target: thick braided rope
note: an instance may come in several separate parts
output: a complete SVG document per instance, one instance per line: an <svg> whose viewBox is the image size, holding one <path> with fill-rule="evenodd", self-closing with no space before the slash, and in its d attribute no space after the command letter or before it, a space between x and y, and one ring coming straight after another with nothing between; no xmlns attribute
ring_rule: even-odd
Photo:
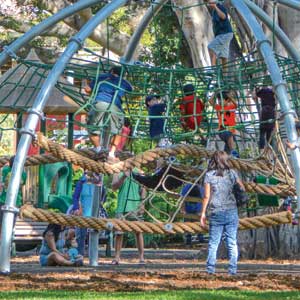
<svg viewBox="0 0 300 300"><path fill-rule="evenodd" d="M50 211L35 208L29 205L24 205L21 209L20 214L21 218L29 218L36 221L40 221L67 226L73 226L87 228L92 228L97 230L110 229L110 230L127 232L159 234L191 233L202 233L207 232L208 227L204 228L200 226L200 222L190 223L192 222L157 223L134 221L128 221L117 219L90 218L77 216L67 215ZM239 230L255 229L258 228L268 227L281 224L290 224L292 221L292 216L291 212L286 211L278 213L250 218L244 218L239 220Z"/></svg>
<svg viewBox="0 0 300 300"><path fill-rule="evenodd" d="M259 184L252 182L243 182L245 186L246 191L250 193L255 193L268 195L285 197L289 196L293 196L296 195L296 191L294 186L287 185L285 184L271 185L263 184Z"/></svg>
<svg viewBox="0 0 300 300"><path fill-rule="evenodd" d="M40 165L53 163L65 161L63 160L58 157L51 154L41 154L43 155L39 155L27 156L26 159L25 166L36 166ZM79 154L90 158L91 159L96 160L96 157L95 152L89 149L82 149L73 151ZM0 167L2 167L8 163L11 157L12 156L1 156L0 159Z"/></svg>
<svg viewBox="0 0 300 300"><path fill-rule="evenodd" d="M119 170L108 164L104 162L96 162L91 159L81 155L71 150L67 149L56 143L51 142L46 139L43 135L39 133L38 138L39 145L52 154L62 160L67 161L80 166L86 170L93 171L97 173L108 174L118 173Z"/></svg>
<svg viewBox="0 0 300 300"><path fill-rule="evenodd" d="M278 196L282 197L295 196L296 192L295 188L288 185L281 184L277 185L273 185L259 184L251 182L243 182L244 185L247 193L255 193L273 196ZM199 197L195 197L185 196L185 201L188 202L193 202L197 203L203 201ZM177 193L171 193L167 192L168 196L174 199L179 199L183 196Z"/></svg>
<svg viewBox="0 0 300 300"><path fill-rule="evenodd" d="M158 148L146 151L131 158L129 158L124 161L119 162L112 165L105 163L98 162L96 163L90 159L86 158L71 150L65 148L58 144L48 140L40 132L38 135L38 144L47 151L60 158L89 170L100 173L111 174L123 171L131 170L136 167L139 168L152 162L160 158L166 158L172 156L197 157L206 158L206 159L210 158L213 153L212 151L208 151L196 145L185 145L181 144L172 146L168 148ZM273 170L273 165L269 162L265 160L260 160L252 161L236 159L230 159L229 161L232 168L236 169L243 172L256 171L261 173L270 174ZM277 176L283 179L283 175L281 169L277 175L276 170L272 176Z"/></svg>
<svg viewBox="0 0 300 300"><path fill-rule="evenodd" d="M25 166L35 166L59 162L63 162L65 160L51 154L43 154L41 155L37 155L27 156L26 159ZM72 150L76 153L85 157L87 157L93 160L97 160L98 158L96 153L91 149L89 149L85 148L85 149L76 150ZM8 163L11 157L12 156L0 156L0 167L2 167ZM131 156L127 153L120 153L119 158L122 160L126 159Z"/></svg>
<svg viewBox="0 0 300 300"><path fill-rule="evenodd" d="M245 187L247 192L252 193L256 193L269 195L273 195L273 196L277 195L282 197L293 196L297 193L294 186L286 185L285 184L271 185L259 184L251 182L244 182ZM50 154L40 155L31 156L27 157L26 161L25 166L32 166L36 165L52 163L64 161L63 159L58 159L57 157ZM81 154L87 154L87 156L93 157L94 153L92 150L87 149L83 151L76 151L76 153ZM10 157L8 156L0 157L0 168L4 165L9 161ZM186 199L190 199L189 201L195 202L199 202L199 199L193 199L190 197L186 197ZM171 194L171 197L178 198L181 196L179 195ZM200 174L200 170L199 172L195 172L196 175ZM187 172L190 172L187 168Z"/></svg>

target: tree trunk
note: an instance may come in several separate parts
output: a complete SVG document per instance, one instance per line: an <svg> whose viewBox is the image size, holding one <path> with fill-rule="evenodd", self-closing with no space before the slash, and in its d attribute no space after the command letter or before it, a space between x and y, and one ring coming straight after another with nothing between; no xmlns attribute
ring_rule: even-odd
<svg viewBox="0 0 300 300"><path fill-rule="evenodd" d="M185 37L190 48L190 52L192 57L193 65L195 68L210 65L210 60L208 51L207 46L209 42L213 37L212 25L210 16L205 6L200 6L198 7L192 7L192 8L183 10L175 7L174 10L176 14L183 31ZM193 4L191 0L173 0L173 2L176 6L181 7Z"/></svg>

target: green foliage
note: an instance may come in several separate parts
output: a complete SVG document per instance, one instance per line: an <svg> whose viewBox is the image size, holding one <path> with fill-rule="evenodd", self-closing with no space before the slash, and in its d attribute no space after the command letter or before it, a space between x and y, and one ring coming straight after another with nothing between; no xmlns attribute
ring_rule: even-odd
<svg viewBox="0 0 300 300"><path fill-rule="evenodd" d="M15 132L11 131L14 126L14 117L11 113L11 115L1 115L0 120L0 124L1 130L0 134L1 136L0 151L0 155L11 155L15 153L14 148L15 142L13 137Z"/></svg>
<svg viewBox="0 0 300 300"><path fill-rule="evenodd" d="M130 7L126 6L128 7L123 7L119 9L110 17L108 21L109 25L110 25L119 30L122 32L126 33L131 35L133 32L133 28L130 27L128 23L129 19L131 18L132 14Z"/></svg>
<svg viewBox="0 0 300 300"><path fill-rule="evenodd" d="M154 19L154 20L145 31L140 42L145 49L145 53L141 55L141 59L156 65L174 65L178 63L182 63L181 58L189 57L185 49L187 49L186 42L181 31L181 27L175 14L170 6L165 6ZM130 6L123 7L119 9L109 18L107 23L117 31L118 31L132 35L134 28L131 24L130 20L137 15L137 8L129 5ZM93 13L95 13L105 5L99 4L93 7ZM90 41L86 42L89 46ZM167 18L168 22L165 21Z"/></svg>
<svg viewBox="0 0 300 300"><path fill-rule="evenodd" d="M75 181L78 181L81 177L83 174L83 170L80 168L79 168L75 170L73 169L72 175L72 179Z"/></svg>
<svg viewBox="0 0 300 300"><path fill-rule="evenodd" d="M72 172L72 185L73 191L74 191L77 181L80 179L83 174L83 170L80 168L78 168L74 169L73 167Z"/></svg>
<svg viewBox="0 0 300 300"><path fill-rule="evenodd" d="M107 188L107 199L104 205L105 210L107 211L109 218L114 218L115 216L115 212L117 208L117 199L118 191L113 191L109 188L108 190ZM108 186L106 185L105 185L106 187Z"/></svg>
<svg viewBox="0 0 300 300"><path fill-rule="evenodd" d="M130 6L128 6L120 8L111 15L107 21L107 23L111 26L117 31L124 32L122 33L132 34L133 30L129 24L129 21L132 16L135 12L133 11L132 10ZM92 11L95 13L99 10L105 5L103 4L98 4L93 7Z"/></svg>
<svg viewBox="0 0 300 300"><path fill-rule="evenodd" d="M111 292L107 293L103 292L83 291L55 291L46 289L48 290L28 291L17 291L1 292L0 299L14 300L17 299L30 299L39 300L46 299L50 300L65 299L79 300L83 299L94 300L92 299L104 300L108 299L113 300L129 300L133 299L146 300L223 300L242 300L246 299L257 300L300 300L300 293L296 291L275 292L269 291L264 292L260 291L241 291L224 289L226 290L183 290L162 291L140 292Z"/></svg>
<svg viewBox="0 0 300 300"><path fill-rule="evenodd" d="M182 64L183 63L182 58L189 57L187 50L186 41L183 35L181 27L175 14L171 7L172 6L164 6L154 19L154 20L150 25L147 33L146 31L144 42L148 42L147 48L148 50L141 56L143 61L144 60L158 66L167 66L169 67L173 65ZM147 39L147 35L149 36Z"/></svg>

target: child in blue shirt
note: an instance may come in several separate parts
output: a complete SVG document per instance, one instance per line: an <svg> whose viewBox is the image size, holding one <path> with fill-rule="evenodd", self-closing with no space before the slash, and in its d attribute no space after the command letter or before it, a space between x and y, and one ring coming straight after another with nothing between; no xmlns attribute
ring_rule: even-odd
<svg viewBox="0 0 300 300"><path fill-rule="evenodd" d="M93 197L96 185L99 186L103 185L101 179L101 175L89 171L85 171L83 175L76 184L75 189L73 196L73 205L72 210L74 215L81 215L85 217L92 217L92 211ZM79 254L84 255L85 243L87 232L87 228L76 228L76 234L78 245ZM101 196L99 199L99 216L104 218L108 216L103 206L106 200L106 190L104 186L102 186L102 191Z"/></svg>
<svg viewBox="0 0 300 300"><path fill-rule="evenodd" d="M184 185L181 191L181 195L183 196L187 196L199 198L199 200L203 198L204 196L204 189L198 185L195 185L192 189L192 184L187 184L185 185ZM184 206L181 211L185 214L188 214L199 215L199 217L202 210L202 203L198 202L192 202L186 201L184 202ZM189 232L187 235L186 233L186 244L191 246L192 242L192 236ZM199 233L197 236L200 243L205 241L204 240L203 234ZM185 222L195 222L195 219L185 218L184 219Z"/></svg>
<svg viewBox="0 0 300 300"><path fill-rule="evenodd" d="M146 97L145 103L148 110L148 113L150 122L150 126L149 130L151 139L158 142L158 147L163 147L168 145L169 143L168 139L164 138L164 128L166 119L163 116L166 110L166 104L165 104L160 96L153 94L155 95L150 95Z"/></svg>
<svg viewBox="0 0 300 300"><path fill-rule="evenodd" d="M82 255L80 255L77 248L78 248L78 244L75 238L74 238L70 240L66 240L65 245L67 249L67 253L71 262L77 262L77 264L78 266L80 259L82 262L81 264L83 264L83 258Z"/></svg>
<svg viewBox="0 0 300 300"><path fill-rule="evenodd" d="M90 85L85 87L86 94L91 94L95 86L97 87L97 93L91 109L88 114L87 122L90 141L94 146L97 153L101 152L100 140L101 142L100 136L103 131L103 126L108 126L107 130L113 134L111 141L111 148L109 152L109 157L113 163L115 156L115 151L121 137L119 134L124 123L124 112L122 106L122 98L127 93L132 91L132 85L122 77L122 67L118 66L115 66L110 69L109 73L99 74L96 80L92 81Z"/></svg>

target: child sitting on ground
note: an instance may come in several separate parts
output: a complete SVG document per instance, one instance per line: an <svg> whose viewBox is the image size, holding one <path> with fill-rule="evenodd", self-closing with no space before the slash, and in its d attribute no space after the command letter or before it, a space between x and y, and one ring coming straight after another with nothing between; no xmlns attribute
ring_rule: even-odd
<svg viewBox="0 0 300 300"><path fill-rule="evenodd" d="M160 147L164 147L168 145L169 143L168 139L164 137L164 133L165 119L162 114L164 114L166 109L166 105L163 101L161 97L158 95L148 95L145 102L148 111L150 122L150 138L155 141L158 142L157 146Z"/></svg>
<svg viewBox="0 0 300 300"><path fill-rule="evenodd" d="M66 240L65 245L67 249L67 253L69 257L69 260L75 263L77 264L75 265L83 265L83 259L82 255L80 255L77 248L78 248L78 244L75 238L74 238L70 240Z"/></svg>

